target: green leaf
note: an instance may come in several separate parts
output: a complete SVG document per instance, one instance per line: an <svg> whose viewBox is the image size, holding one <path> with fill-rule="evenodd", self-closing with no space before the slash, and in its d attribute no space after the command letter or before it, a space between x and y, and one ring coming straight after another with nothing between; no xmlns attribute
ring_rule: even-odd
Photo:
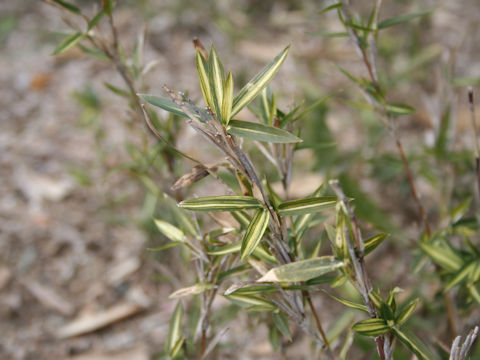
<svg viewBox="0 0 480 360"><path fill-rule="evenodd" d="M420 246L425 253L437 264L445 269L454 272L459 271L463 264L463 259L457 254L449 247L442 247L437 245L424 243L420 243Z"/></svg>
<svg viewBox="0 0 480 360"><path fill-rule="evenodd" d="M170 242L166 244L159 247L153 248L147 248L147 251L157 252L165 250L170 248L175 247L183 243L181 242Z"/></svg>
<svg viewBox="0 0 480 360"><path fill-rule="evenodd" d="M405 104L396 103L386 104L386 110L388 114L393 115L409 115L415 113L415 108Z"/></svg>
<svg viewBox="0 0 480 360"><path fill-rule="evenodd" d="M399 327L401 325L408 320L408 319L414 312L420 300L417 298L410 302L401 312L397 317L396 319L396 323Z"/></svg>
<svg viewBox="0 0 480 360"><path fill-rule="evenodd" d="M439 358L434 355L430 349L419 339L415 335L409 331L405 329L401 330L394 326L392 329L396 337L405 345L421 360L433 360Z"/></svg>
<svg viewBox="0 0 480 360"><path fill-rule="evenodd" d="M341 32L321 32L311 33L311 35L325 38L340 37L347 37L349 36L348 32L343 31Z"/></svg>
<svg viewBox="0 0 480 360"><path fill-rule="evenodd" d="M388 235L389 234L383 233L376 235L366 240L365 241L364 255L366 255L370 253L371 252L383 242Z"/></svg>
<svg viewBox="0 0 480 360"><path fill-rule="evenodd" d="M234 303L242 307L247 308L254 308L257 310L268 310L266 311L276 310L276 306L271 302L259 296L247 295L229 294L231 295L225 296L225 297Z"/></svg>
<svg viewBox="0 0 480 360"><path fill-rule="evenodd" d="M53 52L52 55L57 55L67 51L78 43L83 39L85 35L79 32L70 35L63 39Z"/></svg>
<svg viewBox="0 0 480 360"><path fill-rule="evenodd" d="M222 119L227 126L229 122L231 117L231 113L233 102L233 97L234 85L233 76L231 72L229 72L226 79L224 87L222 104L221 111Z"/></svg>
<svg viewBox="0 0 480 360"><path fill-rule="evenodd" d="M336 260L331 256L325 256L317 258L298 261L270 269L264 276L257 280L259 282L289 282L306 281L327 273L335 270L343 266L343 262Z"/></svg>
<svg viewBox="0 0 480 360"><path fill-rule="evenodd" d="M90 30L99 23L99 22L103 17L105 14L105 12L103 10L98 13L89 21L88 26L88 30L86 31Z"/></svg>
<svg viewBox="0 0 480 360"><path fill-rule="evenodd" d="M182 297L187 296L200 294L214 287L214 284L208 283L197 283L197 284L187 287L176 290L176 291L169 295L169 299Z"/></svg>
<svg viewBox="0 0 480 360"><path fill-rule="evenodd" d="M173 225L167 222L158 219L154 219L155 224L160 231L161 232L168 238L172 241L177 242L184 242L185 238L185 235L182 230L179 229Z"/></svg>
<svg viewBox="0 0 480 360"><path fill-rule="evenodd" d="M219 59L216 50L212 44L211 50L209 56L209 65L208 72L210 88L212 93L213 102L215 113L217 117L220 122L225 123L224 119L222 119L221 112L223 98L224 78L224 74L223 67Z"/></svg>
<svg viewBox="0 0 480 360"><path fill-rule="evenodd" d="M279 205L278 209L281 216L291 216L312 213L333 208L335 207L337 201L337 197L333 196L322 196L324 197L303 198L305 199L294 200L285 202Z"/></svg>
<svg viewBox="0 0 480 360"><path fill-rule="evenodd" d="M367 307L365 305L358 303L357 303L341 298L329 293L326 293L330 296L341 303L348 307L366 312L368 313Z"/></svg>
<svg viewBox="0 0 480 360"><path fill-rule="evenodd" d="M263 207L259 201L253 197L245 196L213 196L211 197L204 197L186 200L183 201L178 204L179 207L189 210L200 211L234 211L250 209L258 209Z"/></svg>
<svg viewBox="0 0 480 360"><path fill-rule="evenodd" d="M130 92L107 82L104 82L105 88L106 86L109 90L118 95L126 98L130 98Z"/></svg>
<svg viewBox="0 0 480 360"><path fill-rule="evenodd" d="M171 211L177 223L181 228L185 232L197 238L201 236L198 232L198 230L194 221L190 215L186 211L181 208L179 208L177 202L166 194L164 194L164 199L168 207Z"/></svg>
<svg viewBox="0 0 480 360"><path fill-rule="evenodd" d="M407 22L418 17L420 17L431 14L433 10L427 10L425 11L415 13L405 14L391 18L381 21L378 25L378 29L383 29L389 27L406 22Z"/></svg>
<svg viewBox="0 0 480 360"><path fill-rule="evenodd" d="M173 347L169 353L169 358L172 359L176 358L182 348L183 344L185 340L183 336L182 337L178 339L178 340Z"/></svg>
<svg viewBox="0 0 480 360"><path fill-rule="evenodd" d="M107 15L111 16L113 10L114 4L113 0L102 0L102 5L103 9Z"/></svg>
<svg viewBox="0 0 480 360"><path fill-rule="evenodd" d="M288 46L279 54L267 65L249 82L243 87L234 99L233 104L231 117L235 115L244 107L258 95L263 89L273 78L279 69L281 65L285 59L288 53L290 45Z"/></svg>
<svg viewBox="0 0 480 360"><path fill-rule="evenodd" d="M167 353L170 353L175 347L178 341L183 338L181 331L181 324L184 312L180 300L177 304L170 320L168 335L167 340L165 345Z"/></svg>
<svg viewBox="0 0 480 360"><path fill-rule="evenodd" d="M80 9L76 6L70 3L66 2L62 0L51 0L54 2L73 13L78 14L82 13L81 12Z"/></svg>
<svg viewBox="0 0 480 360"><path fill-rule="evenodd" d="M341 2L333 4L329 6L328 6L325 8L319 11L318 10L318 14L321 14L335 9L340 8L342 4L341 3Z"/></svg>
<svg viewBox="0 0 480 360"><path fill-rule="evenodd" d="M376 318L372 318L370 319L362 320L353 325L352 330L353 330L362 335L375 337L387 333L390 329L385 320Z"/></svg>
<svg viewBox="0 0 480 360"><path fill-rule="evenodd" d="M463 216L468 210L469 209L472 198L470 197L463 201L450 212L451 222L454 223L460 220Z"/></svg>
<svg viewBox="0 0 480 360"><path fill-rule="evenodd" d="M92 49L82 45L82 44L79 43L78 46L85 54L92 56L102 61L104 61L108 62L109 60L108 58L103 51L97 50Z"/></svg>
<svg viewBox="0 0 480 360"><path fill-rule="evenodd" d="M209 255L220 256L238 252L241 250L242 240L241 240L219 247L217 247L207 252ZM270 263L277 263L275 257L268 252L261 246L257 246L254 250L252 254L253 255Z"/></svg>
<svg viewBox="0 0 480 360"><path fill-rule="evenodd" d="M241 258L242 260L249 256L256 249L259 244L268 225L270 217L268 210L264 209L258 209L255 214L250 224L246 230L245 236L242 241L241 252Z"/></svg>
<svg viewBox="0 0 480 360"><path fill-rule="evenodd" d="M292 122L296 121L302 118L319 107L320 106L333 96L333 94L328 94L307 107L301 113L297 115L293 118Z"/></svg>
<svg viewBox="0 0 480 360"><path fill-rule="evenodd" d="M477 265L476 266L476 261L473 261L468 263L460 269L454 277L446 286L444 291L448 291L456 285L460 283L471 276Z"/></svg>
<svg viewBox="0 0 480 360"><path fill-rule="evenodd" d="M201 89L206 105L213 109L214 109L214 104L212 95L212 91L210 87L208 72L208 63L199 50L196 53L196 65Z"/></svg>
<svg viewBox="0 0 480 360"><path fill-rule="evenodd" d="M180 106L175 103L172 99L146 94L138 94L138 96L144 100L152 105L156 106L174 114L183 117L188 117L181 108Z"/></svg>
<svg viewBox="0 0 480 360"><path fill-rule="evenodd" d="M274 323L277 328L282 334L284 337L291 341L292 341L291 333L290 333L288 321L287 317L282 313L280 312L273 312L272 315L274 322Z"/></svg>
<svg viewBox="0 0 480 360"><path fill-rule="evenodd" d="M259 123L237 120L231 120L227 128L227 132L233 135L252 140L276 143L292 143L301 142L303 140L285 130L275 127Z"/></svg>

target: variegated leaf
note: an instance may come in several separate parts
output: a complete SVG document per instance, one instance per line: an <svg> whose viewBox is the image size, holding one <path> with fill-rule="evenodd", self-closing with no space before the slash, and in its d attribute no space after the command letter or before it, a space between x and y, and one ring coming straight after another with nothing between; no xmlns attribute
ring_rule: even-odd
<svg viewBox="0 0 480 360"><path fill-rule="evenodd" d="M334 208L338 199L334 196L325 196L319 197L307 198L285 202L279 205L279 214L282 216L290 216L299 215L316 212L333 208Z"/></svg>
<svg viewBox="0 0 480 360"><path fill-rule="evenodd" d="M233 101L232 116L236 115L236 114L259 94L263 89L273 78L279 69L281 65L285 59L287 55L289 50L289 46L288 46L267 65L249 82L242 88Z"/></svg>
<svg viewBox="0 0 480 360"><path fill-rule="evenodd" d="M258 200L253 197L245 196L214 196L210 197L204 197L186 200L179 203L178 206L188 210L201 211L234 211L259 208L262 208L262 204Z"/></svg>
<svg viewBox="0 0 480 360"><path fill-rule="evenodd" d="M298 261L277 267L274 268L268 271L264 276L257 280L259 282L291 282L306 281L322 275L335 270L343 266L344 262L336 260L333 256L325 256L317 258Z"/></svg>
<svg viewBox="0 0 480 360"><path fill-rule="evenodd" d="M241 258L242 260L249 256L256 249L259 244L268 225L270 216L268 210L264 209L258 209L246 231L245 235L242 242L241 253Z"/></svg>
<svg viewBox="0 0 480 360"><path fill-rule="evenodd" d="M227 128L227 132L233 135L252 140L276 143L291 143L302 142L303 140L287 131L279 128L259 123L237 120L231 120Z"/></svg>
<svg viewBox="0 0 480 360"><path fill-rule="evenodd" d="M183 242L185 239L185 235L182 230L167 222L157 219L155 219L154 222L158 229L168 238L172 241L177 242Z"/></svg>

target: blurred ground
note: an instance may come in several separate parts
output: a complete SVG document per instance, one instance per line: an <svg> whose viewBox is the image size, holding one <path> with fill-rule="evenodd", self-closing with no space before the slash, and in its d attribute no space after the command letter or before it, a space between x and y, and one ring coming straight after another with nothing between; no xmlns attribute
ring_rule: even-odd
<svg viewBox="0 0 480 360"><path fill-rule="evenodd" d="M121 86L121 80L109 66L88 58L75 49L57 58L50 55L59 39L53 32L66 29L57 10L37 1L10 1L0 3L0 333L0 359L149 359L162 349L174 302L165 300L173 289L168 283L156 280L169 271L146 252L148 237L131 219L137 216L143 200L142 188L123 172L117 172L106 178L108 170L126 160L125 141L138 142L144 132L143 126L125 123L127 108L117 97L105 91L102 82L107 80ZM293 98L318 97L346 85L345 79L333 74L335 62L362 71L352 47L311 36L307 32L334 31L336 26L335 17L315 15L322 6L313 1L293 2L217 1L202 7L199 2L177 1L143 1L122 3L115 16L125 44L130 47L146 18L149 30L146 57L160 62L144 85L152 93L161 95L164 82L179 90L191 88L191 98L199 97L191 39L197 35L206 44L214 42L225 63L249 77L288 43L293 44L290 57L273 84L282 96L281 104L288 105ZM455 55L457 76L480 76L476 38L480 9L475 1L459 6L452 2L424 1L419 7L439 6L424 32L420 33L418 41L431 47L439 68L431 67L416 89L398 87L393 95L418 107L418 114L400 126L406 133L407 146L428 140L429 132L434 132L443 96L453 98L458 124L459 137L468 142L468 136L463 135L464 103L456 94L440 94L440 77L435 72ZM339 149L345 152L363 144L361 126L351 124L350 114L340 107L328 121L333 133L340 134ZM246 335L232 329L243 355L239 357L237 348L225 353L225 359L275 359L279 356L271 352L265 329L259 329L260 336L245 349ZM81 126L87 110L72 94L88 92L88 86L100 96L99 116L106 131L101 138L101 151L91 127ZM388 4L385 14L408 11L411 1ZM210 158L216 155L199 153L198 143L186 140L182 145L185 151ZM305 151L296 164L300 167L311 162L312 153ZM401 278L403 267L395 266L389 278ZM288 358L301 358L295 345L288 350ZM397 58L391 62L392 67L406 65L406 59ZM79 5L90 8L93 1L80 1ZM326 313L327 328L332 318ZM79 173L87 177L82 184ZM372 190L366 182L363 190Z"/></svg>

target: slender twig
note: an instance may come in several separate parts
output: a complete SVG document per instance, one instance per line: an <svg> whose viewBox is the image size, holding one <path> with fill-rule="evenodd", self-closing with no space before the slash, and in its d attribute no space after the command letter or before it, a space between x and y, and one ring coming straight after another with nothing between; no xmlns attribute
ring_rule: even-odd
<svg viewBox="0 0 480 360"><path fill-rule="evenodd" d="M473 128L474 142L475 170L476 168L477 192L477 203L480 204L480 155L478 135L478 130L476 122L475 110L474 99L473 88L469 86L468 91L468 95L470 115L472 128Z"/></svg>
<svg viewBox="0 0 480 360"><path fill-rule="evenodd" d="M364 245L359 226L349 202L339 184L338 180L331 180L329 183L339 199L343 204L351 223L354 240L356 246L354 247L346 229L344 230L347 241L346 241L351 260L355 270L357 287L370 316L377 319L378 315L375 306L370 298L371 287L364 260ZM384 336L378 336L375 340L377 344L377 350L381 360L385 360L384 340Z"/></svg>

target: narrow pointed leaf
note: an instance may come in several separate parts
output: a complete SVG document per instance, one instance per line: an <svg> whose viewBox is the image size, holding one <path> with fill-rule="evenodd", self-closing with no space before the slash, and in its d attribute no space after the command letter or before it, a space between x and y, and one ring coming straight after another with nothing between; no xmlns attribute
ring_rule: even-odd
<svg viewBox="0 0 480 360"><path fill-rule="evenodd" d="M220 256L240 252L242 244L241 240L229 244L221 247L214 248L208 252L209 255ZM253 251L252 255L253 255L270 263L277 263L275 257L267 251L261 246L257 246Z"/></svg>
<svg viewBox="0 0 480 360"><path fill-rule="evenodd" d="M249 295L245 295L231 294L225 297L237 305L242 307L249 308L254 307L259 310L261 309L268 310L274 310L276 309L275 305L271 302L259 296Z"/></svg>
<svg viewBox="0 0 480 360"><path fill-rule="evenodd" d="M273 78L278 71L281 65L285 59L288 53L290 45L288 46L267 65L249 82L242 88L233 101L232 116L236 115L236 114L259 94L263 89Z"/></svg>
<svg viewBox="0 0 480 360"><path fill-rule="evenodd" d="M471 276L472 272L475 270L476 266L476 262L472 261L464 266L447 285L445 288L445 292L449 290L466 279Z"/></svg>
<svg viewBox="0 0 480 360"><path fill-rule="evenodd" d="M393 327L392 329L396 337L405 345L421 360L428 360L437 359L438 357L434 355L430 349L419 339L415 335L409 331L405 329L398 329L397 327Z"/></svg>
<svg viewBox="0 0 480 360"><path fill-rule="evenodd" d="M210 283L198 283L196 284L188 287L182 288L177 290L171 294L169 296L170 299L175 298L183 297L185 296L201 294L201 293L214 287L214 285Z"/></svg>
<svg viewBox="0 0 480 360"><path fill-rule="evenodd" d="M365 305L358 303L353 302L336 296L332 294L328 293L331 297L348 307L366 312L368 313L367 307Z"/></svg>
<svg viewBox="0 0 480 360"><path fill-rule="evenodd" d="M282 313L281 312L277 313L275 311L272 315L274 322L274 323L277 328L282 334L284 336L289 340L292 341L292 339L290 331L287 317Z"/></svg>
<svg viewBox="0 0 480 360"><path fill-rule="evenodd" d="M182 307L181 302L178 302L170 320L168 335L167 340L165 346L166 346L166 350L169 354L177 343L182 337L181 328L181 324L184 312Z"/></svg>
<svg viewBox="0 0 480 360"><path fill-rule="evenodd" d="M376 235L366 240L365 239L365 243L364 254L366 255L370 253L371 252L383 242L388 235L389 234L383 233Z"/></svg>
<svg viewBox="0 0 480 360"><path fill-rule="evenodd" d="M182 117L188 117L183 111L180 106L175 103L172 99L146 94L138 94L138 96L147 102L162 109Z"/></svg>
<svg viewBox="0 0 480 360"><path fill-rule="evenodd" d="M222 65L218 57L218 55L214 47L212 46L209 57L209 67L208 72L210 88L212 93L213 102L215 113L220 122L225 122L221 115L221 111L223 98L224 78L224 74Z"/></svg>
<svg viewBox="0 0 480 360"><path fill-rule="evenodd" d="M255 198L246 196L214 196L212 197L204 197L186 200L183 201L178 204L179 207L189 210L200 211L233 211L262 208L262 204Z"/></svg>
<svg viewBox="0 0 480 360"><path fill-rule="evenodd" d="M429 10L425 11L416 13L405 14L391 18L381 21L378 25L378 29L382 29L396 25L402 23L407 22L415 18L424 16L429 14L433 11Z"/></svg>
<svg viewBox="0 0 480 360"><path fill-rule="evenodd" d="M275 127L259 123L237 120L231 120L227 128L227 132L233 135L252 140L276 143L292 143L301 142L303 140L285 130Z"/></svg>
<svg viewBox="0 0 480 360"><path fill-rule="evenodd" d="M408 320L408 319L414 312L420 300L417 298L410 302L406 307L398 316L396 320L396 324L399 326L401 325Z"/></svg>
<svg viewBox="0 0 480 360"><path fill-rule="evenodd" d="M431 244L424 243L420 243L420 246L425 253L437 264L447 270L452 271L458 271L462 267L463 263L462 258L451 249L446 247L442 247Z"/></svg>
<svg viewBox="0 0 480 360"><path fill-rule="evenodd" d="M154 222L158 229L168 238L172 241L177 242L184 242L185 238L185 235L182 230L167 222L157 219L155 219Z"/></svg>
<svg viewBox="0 0 480 360"><path fill-rule="evenodd" d="M334 208L338 199L334 196L325 196L321 197L306 198L297 200L289 201L280 204L278 209L281 216L291 216L312 213L333 208Z"/></svg>
<svg viewBox="0 0 480 360"><path fill-rule="evenodd" d="M264 276L257 280L259 282L289 282L306 281L322 275L335 270L343 266L343 262L336 260L331 256L325 256L317 258L298 261L277 267L274 268L268 271Z"/></svg>
<svg viewBox="0 0 480 360"><path fill-rule="evenodd" d="M230 120L233 101L233 95L234 87L233 76L231 72L229 72L226 80L223 93L223 97L221 111L222 119L227 126Z"/></svg>
<svg viewBox="0 0 480 360"><path fill-rule="evenodd" d="M67 51L68 50L77 44L83 39L85 35L79 32L77 33L71 34L61 41L52 54L53 55L57 55Z"/></svg>
<svg viewBox="0 0 480 360"><path fill-rule="evenodd" d="M386 111L391 115L409 115L415 113L415 108L405 104L395 103L391 103L393 104L387 104L386 107Z"/></svg>
<svg viewBox="0 0 480 360"><path fill-rule="evenodd" d="M204 99L206 105L213 109L214 109L214 104L212 95L212 91L210 87L209 79L208 74L208 64L206 60L203 56L200 51L196 51L196 61L197 71L199 79L201 89Z"/></svg>
<svg viewBox="0 0 480 360"><path fill-rule="evenodd" d="M51 0L54 2L73 13L78 14L80 14L81 13L80 9L76 6L72 4L62 0Z"/></svg>
<svg viewBox="0 0 480 360"><path fill-rule="evenodd" d="M342 5L340 1L339 3L335 3L319 11L318 10L318 14L321 14L329 11L332 10L339 8Z"/></svg>
<svg viewBox="0 0 480 360"><path fill-rule="evenodd" d="M99 23L99 22L103 17L105 14L105 12L103 10L98 13L89 21L87 29L90 30Z"/></svg>
<svg viewBox="0 0 480 360"><path fill-rule="evenodd" d="M386 320L375 318L371 318L373 319L368 319L360 321L353 325L352 329L358 333L367 336L371 336L375 337L383 334L391 330L385 321Z"/></svg>
<svg viewBox="0 0 480 360"><path fill-rule="evenodd" d="M185 340L183 336L181 337L180 337L173 347L169 353L169 358L172 359L176 358L182 348L183 344Z"/></svg>
<svg viewBox="0 0 480 360"><path fill-rule="evenodd" d="M245 235L242 241L241 254L241 258L242 260L249 256L256 249L259 244L268 225L269 221L269 214L268 210L264 209L258 209L246 231Z"/></svg>

